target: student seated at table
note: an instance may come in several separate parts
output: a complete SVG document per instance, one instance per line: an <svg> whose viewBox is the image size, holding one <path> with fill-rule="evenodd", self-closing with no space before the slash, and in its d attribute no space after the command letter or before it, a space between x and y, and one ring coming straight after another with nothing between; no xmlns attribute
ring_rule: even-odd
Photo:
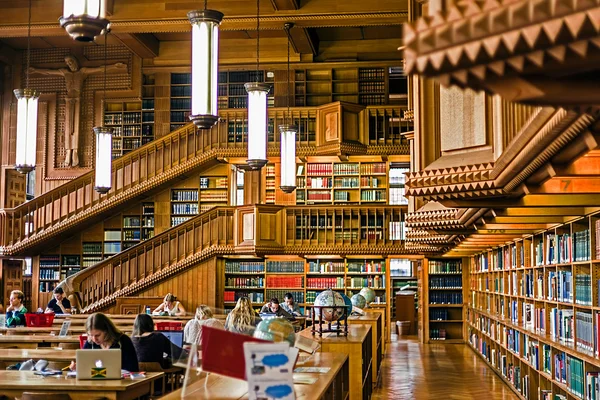
<svg viewBox="0 0 600 400"><path fill-rule="evenodd" d="M65 297L63 289L60 287L56 287L54 290L54 297L48 304L45 313L66 314L71 314L71 304L69 300Z"/></svg>
<svg viewBox="0 0 600 400"><path fill-rule="evenodd" d="M101 313L94 313L87 318L86 325L86 330L88 335L88 339L84 345L84 349L121 349L121 368L128 371L133 372L139 371L138 359L136 351L131 339L116 327L109 317Z"/></svg>
<svg viewBox="0 0 600 400"><path fill-rule="evenodd" d="M184 329L184 342L191 344L195 343L199 345L201 344L202 336L202 330L203 326L208 326L219 329L225 329L223 323L213 317L212 310L206 305L200 305L196 311L195 318L188 321Z"/></svg>
<svg viewBox="0 0 600 400"><path fill-rule="evenodd" d="M186 311L184 308L174 295L169 292L165 297L163 303L156 308L153 313L161 315L176 316L181 316L185 315Z"/></svg>
<svg viewBox="0 0 600 400"><path fill-rule="evenodd" d="M302 315L300 311L300 309L297 303L295 303L294 299L292 294L288 292L288 293L285 294L284 298L284 302L285 303L281 304L281 309L282 308L290 314L294 316L300 316Z"/></svg>
<svg viewBox="0 0 600 400"><path fill-rule="evenodd" d="M225 323L225 329L232 332L252 335L254 330L253 327L257 325L262 320L255 312L252 307L252 303L249 298L245 297L239 298L235 307L227 316Z"/></svg>
<svg viewBox="0 0 600 400"><path fill-rule="evenodd" d="M26 324L25 313L27 313L27 309L23 304L24 299L24 295L22 291L17 290L13 290L10 295L9 302L10 303L6 310L6 326L8 327L25 326Z"/></svg>
<svg viewBox="0 0 600 400"><path fill-rule="evenodd" d="M174 344L165 336L159 332L154 332L154 323L152 317L146 314L138 314L134 322L132 336L131 338L136 351L138 362L159 362L163 368L170 368L172 364L172 359L179 359L183 350L178 346ZM166 353L167 358L163 357Z"/></svg>
<svg viewBox="0 0 600 400"><path fill-rule="evenodd" d="M291 318L292 316L286 311L281 307L277 298L272 298L269 303L265 304L262 308L261 310L261 314L274 314L279 317Z"/></svg>

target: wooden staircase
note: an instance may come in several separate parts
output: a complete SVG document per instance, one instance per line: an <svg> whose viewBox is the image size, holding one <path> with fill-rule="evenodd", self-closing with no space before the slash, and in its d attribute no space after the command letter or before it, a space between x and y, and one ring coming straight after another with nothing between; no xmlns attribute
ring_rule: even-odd
<svg viewBox="0 0 600 400"><path fill-rule="evenodd" d="M234 252L234 207L221 207L212 209L135 246L85 269L70 277L64 283L70 292L80 292L84 312L93 312L107 307L114 303L117 297L130 296L201 262L217 255L230 254Z"/></svg>
<svg viewBox="0 0 600 400"><path fill-rule="evenodd" d="M116 303L117 298L137 295L178 275L186 272L211 258L230 254L258 256L269 254L335 254L342 255L361 254L386 255L412 253L416 251L406 249L396 230L395 223L401 221L404 208L400 206L300 206L251 205L238 207L218 207L212 209L135 246L85 269L70 277L62 284L68 292L80 292L83 312L94 312L109 308ZM218 281L219 272L215 271L216 276L207 278L209 282Z"/></svg>
<svg viewBox="0 0 600 400"><path fill-rule="evenodd" d="M113 209L153 191L158 191L165 187L174 179L201 167L208 167L216 163L219 158L245 155L246 150L241 143L227 143L227 137L217 128L199 133L191 123L163 137L155 140L113 161L112 188L106 195L100 195L94 189L94 170L15 208L0 210L0 255L15 255L35 253L41 246L47 247L62 239L81 227L83 223L89 224L102 219Z"/></svg>

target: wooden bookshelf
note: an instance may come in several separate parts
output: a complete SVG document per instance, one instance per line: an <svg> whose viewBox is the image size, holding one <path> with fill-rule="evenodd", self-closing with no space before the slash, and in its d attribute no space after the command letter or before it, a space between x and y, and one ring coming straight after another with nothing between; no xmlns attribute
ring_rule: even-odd
<svg viewBox="0 0 600 400"><path fill-rule="evenodd" d="M469 279L468 322L468 337L470 346L506 381L520 398L527 399L537 390L540 398L557 398L574 399L593 398L596 394L590 392L600 370L600 339L598 335L600 324L599 292L598 283L600 276L600 220L598 214L592 214L568 223L523 238L472 257Z"/></svg>
<svg viewBox="0 0 600 400"><path fill-rule="evenodd" d="M464 293L465 289L463 266L468 259L452 258L431 258L426 259L421 270L421 285L419 297L424 300L419 302L423 308L420 312L420 317L423 330L421 339L426 343L465 343L464 332L465 308L463 304L465 299Z"/></svg>
<svg viewBox="0 0 600 400"><path fill-rule="evenodd" d="M142 115L142 145L151 142L155 136L154 132L155 112L155 74L143 74L142 91L142 105L141 109Z"/></svg>
<svg viewBox="0 0 600 400"><path fill-rule="evenodd" d="M171 226L175 226L181 224L199 213L198 193L198 189L171 189Z"/></svg>
<svg viewBox="0 0 600 400"><path fill-rule="evenodd" d="M189 117L191 113L191 73L171 73L170 100L170 117L171 131L175 130L189 123Z"/></svg>
<svg viewBox="0 0 600 400"><path fill-rule="evenodd" d="M296 193L296 203L309 205L323 203L352 203L356 204L371 203L387 203L388 195L388 168L386 162L357 162L339 163L324 162L320 163L297 164Z"/></svg>
<svg viewBox="0 0 600 400"><path fill-rule="evenodd" d="M270 256L265 259L224 260L224 267L225 297L224 308L231 309L239 297L245 296L261 306L275 296L282 302L285 293L290 292L306 316L317 295L322 291L330 288L345 294L349 297L357 293L364 287L369 287L374 290L376 297L374 304L379 303L387 308L389 304L386 300L389 295L386 282L387 276L386 259L379 257L350 257L346 258L335 255L329 255L322 258L310 258L306 259L295 256Z"/></svg>
<svg viewBox="0 0 600 400"><path fill-rule="evenodd" d="M150 106L146 99L141 101L110 101L105 103L104 118L104 125L113 129L112 154L113 159L117 158L153 140L154 136L153 126L154 122L153 112L143 108Z"/></svg>

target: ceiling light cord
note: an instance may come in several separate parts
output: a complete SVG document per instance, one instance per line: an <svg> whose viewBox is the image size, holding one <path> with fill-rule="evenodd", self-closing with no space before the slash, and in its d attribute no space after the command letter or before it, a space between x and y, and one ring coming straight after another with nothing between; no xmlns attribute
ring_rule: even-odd
<svg viewBox="0 0 600 400"><path fill-rule="evenodd" d="M256 5L257 3L257 21L256 28L257 32L256 51L256 82L259 82L259 54L260 32L260 2L261 1L257 0Z"/></svg>
<svg viewBox="0 0 600 400"><path fill-rule="evenodd" d="M291 94L290 85L290 38L289 33L290 27L286 23L285 28L287 40L287 74L286 97L287 111L286 122L291 123L290 106L290 92Z"/></svg>
<svg viewBox="0 0 600 400"><path fill-rule="evenodd" d="M108 41L107 43L109 30L105 28L105 35L104 56L104 73L103 94L103 99L106 104L106 97L107 77L107 51Z"/></svg>
<svg viewBox="0 0 600 400"><path fill-rule="evenodd" d="M30 58L30 50L31 34L32 12L32 0L29 0L28 23L28 32L27 43L26 66L26 89L29 89L29 80Z"/></svg>

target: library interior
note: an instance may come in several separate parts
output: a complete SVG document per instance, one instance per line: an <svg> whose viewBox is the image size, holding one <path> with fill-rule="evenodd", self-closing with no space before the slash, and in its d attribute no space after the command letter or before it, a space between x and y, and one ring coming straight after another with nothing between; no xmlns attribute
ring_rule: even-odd
<svg viewBox="0 0 600 400"><path fill-rule="evenodd" d="M0 287L0 400L161 399L457 399L600 400L600 0L149 0L0 0Z"/></svg>

